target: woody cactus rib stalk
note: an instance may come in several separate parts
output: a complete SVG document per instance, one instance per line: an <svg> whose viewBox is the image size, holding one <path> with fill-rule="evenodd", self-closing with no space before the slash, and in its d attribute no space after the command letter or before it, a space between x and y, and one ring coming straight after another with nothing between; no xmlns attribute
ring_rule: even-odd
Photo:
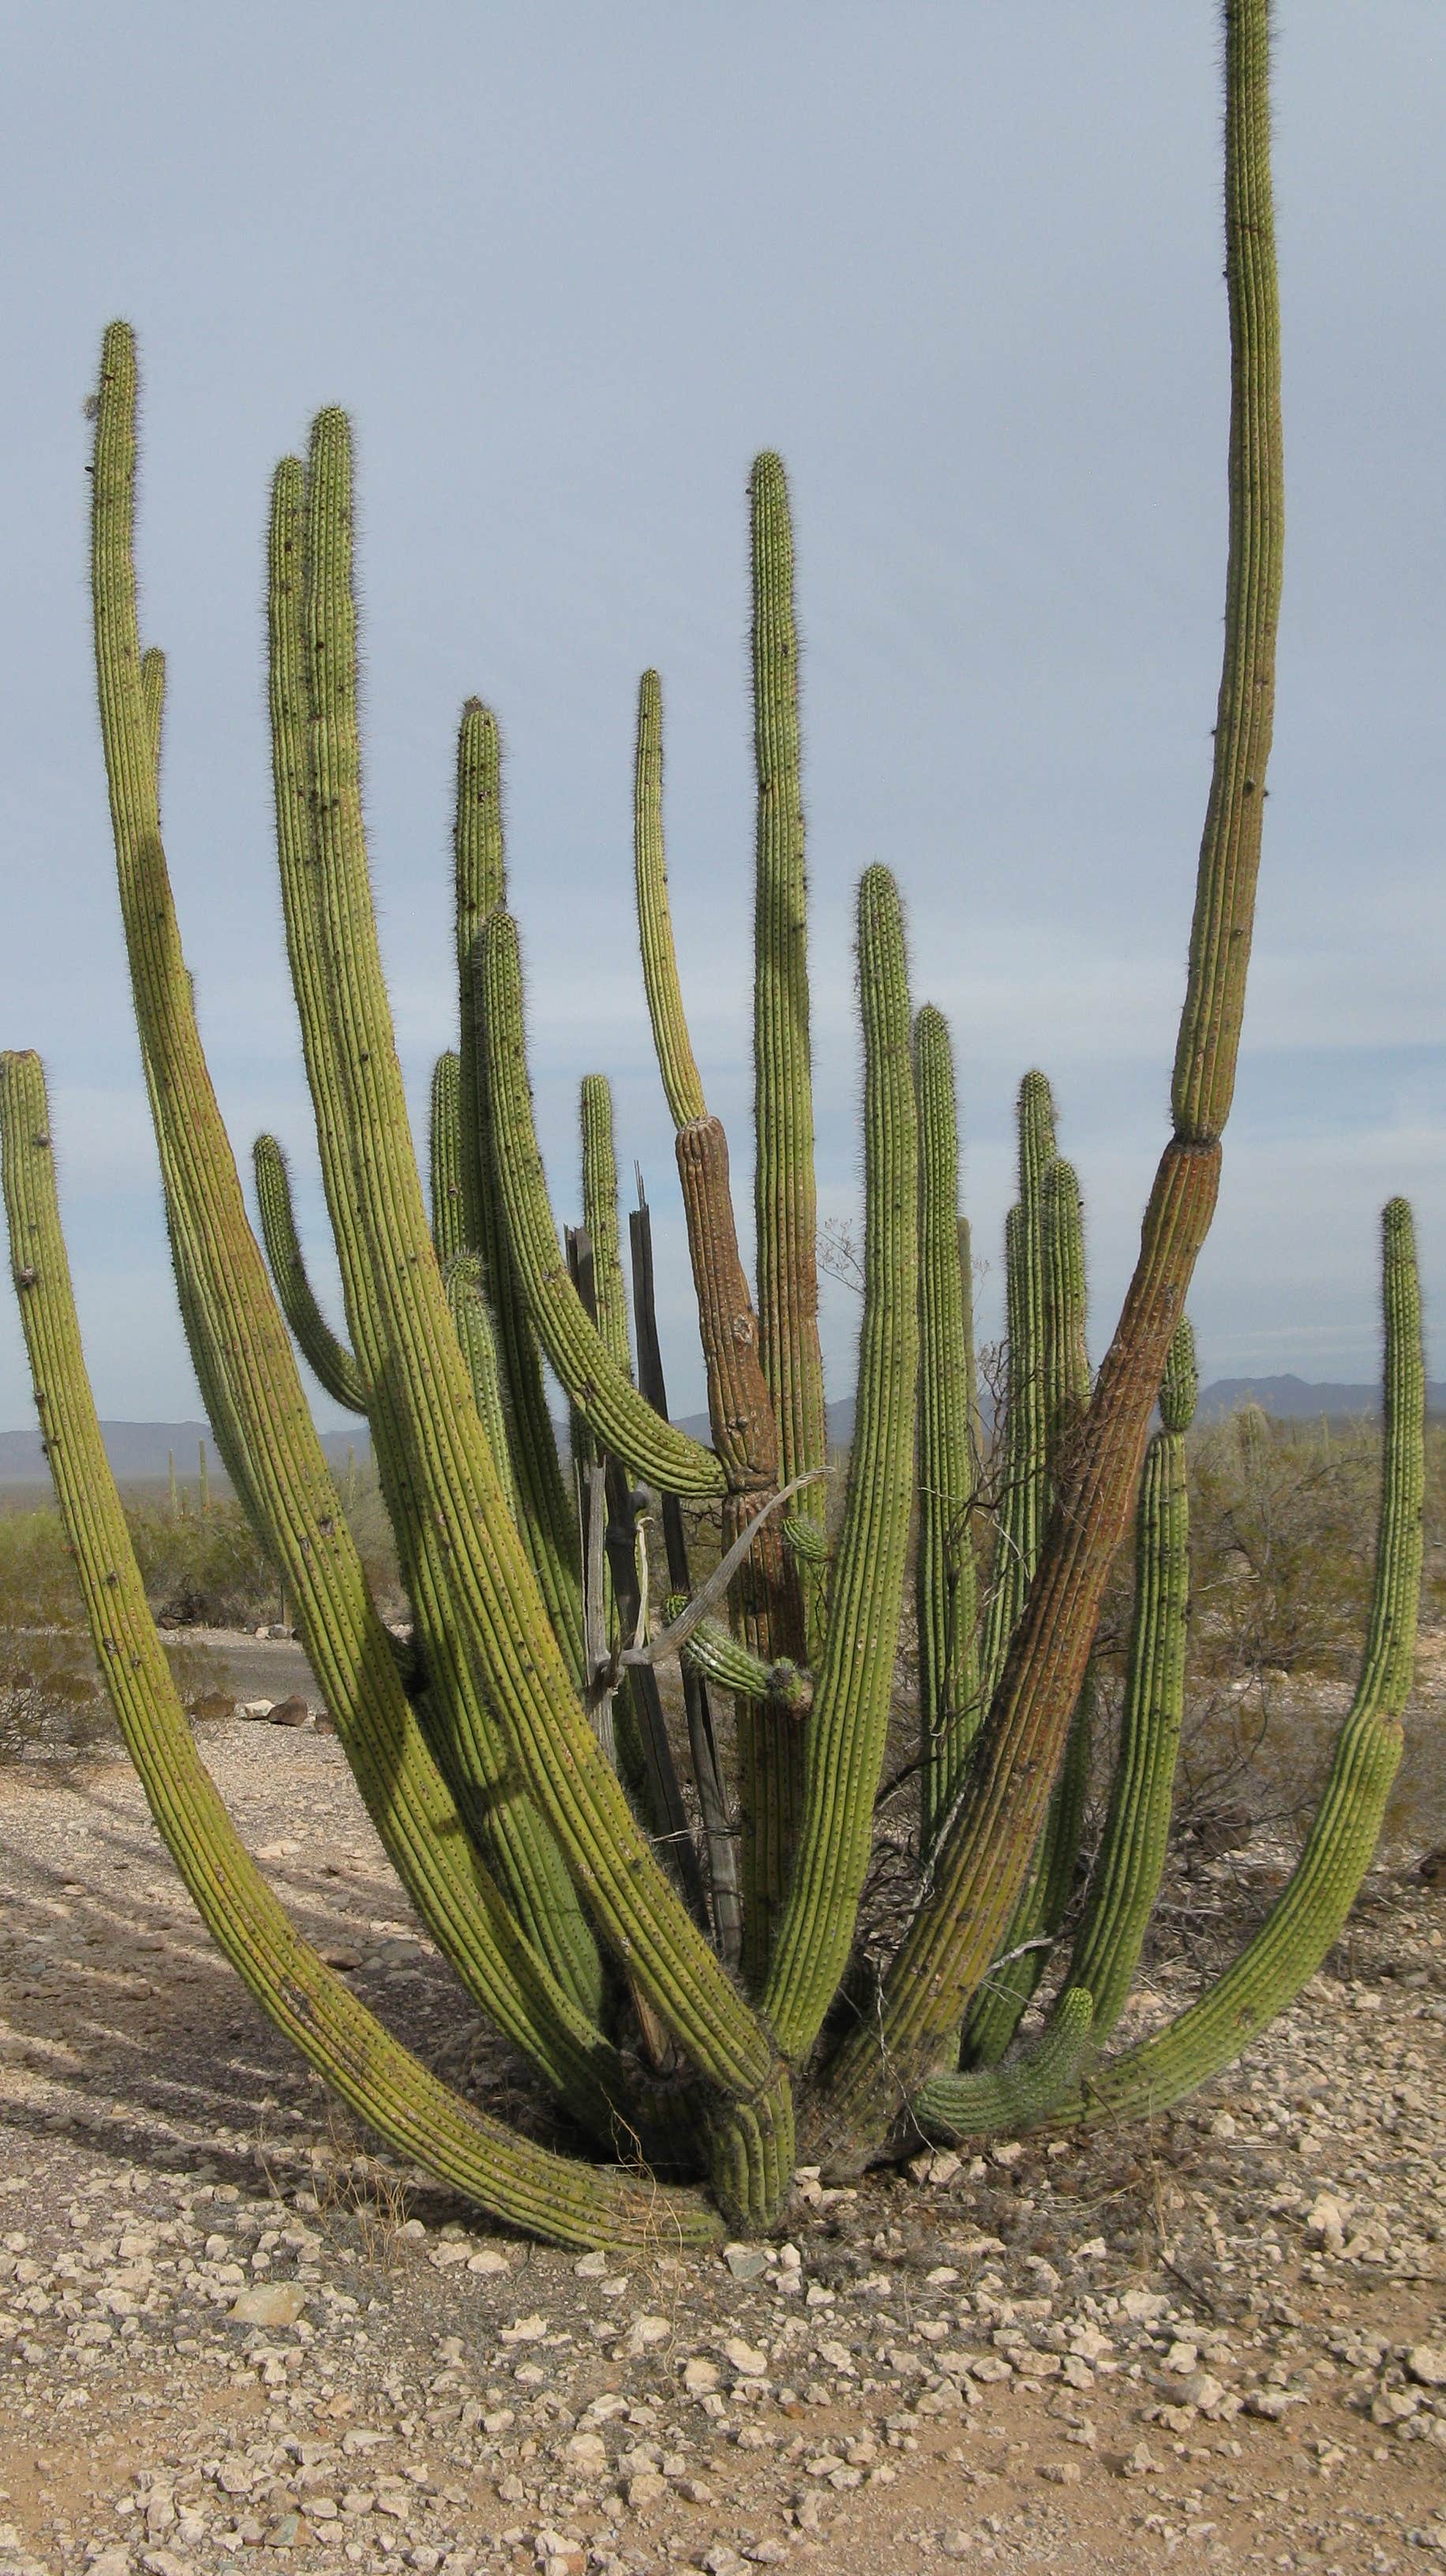
<svg viewBox="0 0 1446 2576"><path fill-rule="evenodd" d="M1232 391L1226 645L1173 1114L1123 1315L1093 1387L1085 1354L1082 1220L1042 1073L1022 1085L1020 1202L1009 1223L1009 1402L993 1459L981 1450L950 1033L932 1007L912 1016L900 895L885 868L869 867L857 893L864 1148L863 1307L848 1476L830 1504L817 1309L813 1108L792 524L782 464L764 454L751 477L755 787L755 1282L744 1270L723 1127L710 1109L684 1011L664 862L662 684L643 676L636 731L634 869L644 987L674 1138L712 1436L699 1442L669 1421L646 1203L632 1217L634 1380L608 1084L583 1083L583 1219L565 1256L534 1127L518 932L505 879L498 725L475 698L462 707L455 788L457 1030L439 1033L425 1198L381 969L363 819L349 425L330 410L273 479L268 544L269 707L283 920L346 1322L333 1332L306 1278L281 1146L263 1137L255 1167L270 1286L202 1055L163 848L158 784L165 664L141 650L133 555L136 371L129 329L107 331L96 408L92 574L97 675L123 923L182 1316L220 1455L278 1574L377 1831L438 1951L602 2158L627 2136L665 2187L533 2144L474 2113L373 2022L298 1937L241 1852L172 1700L100 1448L65 1275L42 1081L32 1057L0 1060L0 1135L13 1266L55 1479L103 1666L154 1814L206 1922L277 2024L395 2146L502 2217L567 2244L694 2240L779 2219L798 2147L845 2170L917 2138L1149 2110L1225 2062L1321 1957L1369 1857L1399 1745L1419 1579L1421 1357L1408 1212L1387 1210L1388 1462L1367 1668L1300 1871L1261 1934L1219 1984L1144 2048L1105 2057L1159 1882L1184 1684L1185 1430L1194 1389L1183 1302L1213 1207L1239 1034L1270 729L1281 523L1275 294L1269 187L1266 0L1226 7L1226 200ZM1065 1968L1087 1750L1086 1677L1101 1590L1138 1490L1137 1603L1118 1775ZM380 1621L302 1393L292 1336L328 1393L366 1416L413 1617L409 1648ZM900 1624L916 1511L918 1885L891 1959L870 1886L883 1762L901 1691ZM573 1409L577 1510L548 1408L546 1363ZM709 1685L735 1695L736 1759L713 1719ZM1045 1960L1054 2000L1024 2020ZM1138 1475L1156 1393L1165 1423Z"/></svg>

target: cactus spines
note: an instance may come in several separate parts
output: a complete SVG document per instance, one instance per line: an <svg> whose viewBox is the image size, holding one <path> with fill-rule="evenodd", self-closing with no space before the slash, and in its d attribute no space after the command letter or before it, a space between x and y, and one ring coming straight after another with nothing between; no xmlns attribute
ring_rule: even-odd
<svg viewBox="0 0 1446 2576"><path fill-rule="evenodd" d="M1199 1393L1199 1377L1193 1329L1188 1318L1183 1317L1171 1341L1162 1377L1159 1406L1163 1430L1172 1435L1188 1432L1193 1420Z"/></svg>
<svg viewBox="0 0 1446 2576"><path fill-rule="evenodd" d="M1162 1428L1147 1448L1137 1512L1135 1589L1117 1760L1106 1819L1070 1967L1071 1980L1088 1987L1093 1998L1095 2043L1109 2038L1127 1998L1164 1867L1183 1710L1189 1581L1189 1531L1185 1444L1198 1386L1191 1325L1183 1318L1172 1340L1161 1390Z"/></svg>
<svg viewBox="0 0 1446 2576"><path fill-rule="evenodd" d="M582 1305L562 1259L534 1127L525 1049L520 958L516 930L510 917L498 911L487 922L481 940L486 1009L489 1089L494 1106L495 1144L512 1258L549 1360L589 1428L634 1474L680 1495L720 1499L727 1490L726 1474L713 1452L659 1420L631 1383Z"/></svg>
<svg viewBox="0 0 1446 2576"><path fill-rule="evenodd" d="M890 873L875 865L862 878L858 902L858 960L865 1053L865 1287L853 1449L831 1590L829 1625L807 1734L805 1803L789 1895L765 1988L764 2011L786 2054L796 2061L812 2046L843 1972L870 1850L873 1811L888 1715L912 1500L918 1341L918 1150L906 953L901 905Z"/></svg>
<svg viewBox="0 0 1446 2576"><path fill-rule="evenodd" d="M270 2017L315 2067L393 2146L500 2217L564 2244L644 2243L661 2219L687 2242L717 2235L717 2220L688 2195L669 2193L660 2212L657 2190L552 2154L464 2103L384 2030L297 1932L244 1847L197 1753L157 1638L90 1397L55 1198L53 1157L34 1141L48 1129L43 1078L33 1055L0 1058L0 1134L12 1259L33 1274L22 1312L32 1372L39 1388L56 1491L107 1687L160 1832L208 1928Z"/></svg>
<svg viewBox="0 0 1446 2576"><path fill-rule="evenodd" d="M1048 1150L1053 1142L1052 1106L1041 1078L1028 1078L1037 1082L1032 1103L1022 1110L1021 1178L1026 1193L1019 1216L1019 1236L1026 1246L1037 1236L1039 1259L1037 1303L1022 1283L1013 1300L1025 1336L1023 1372L1040 1397L1026 1408L1023 1427L1010 1441L1009 1470L1030 1497L1017 1525L1021 1547L1028 1547L1032 1515L1047 1501L1088 1400L1089 1374L1085 1335L1086 1295L1082 1214L1078 1181L1072 1166ZM1089 1778L1093 1704L1093 1675L1087 1666L1037 1851L1003 1938L1004 1962L992 1969L965 2022L961 2061L966 2068L1000 2061L1044 1970L1048 1945L1057 1932L1073 1890Z"/></svg>
<svg viewBox="0 0 1446 2576"><path fill-rule="evenodd" d="M513 1266L498 1172L488 1070L481 939L487 918L506 901L500 741L495 716L475 697L463 706L457 744L454 861L460 1026L459 1095L464 1232L467 1246L481 1260L481 1289L493 1322L522 1536L555 1630L576 1678L582 1671L581 1602L577 1576L578 1532L558 1456L537 1340Z"/></svg>
<svg viewBox="0 0 1446 2576"><path fill-rule="evenodd" d="M752 555L754 730L757 783L754 1034L758 1290L762 1364L779 1423L781 1479L787 1482L826 1463L826 1424L817 1314L816 1209L806 909L792 526L786 477L780 457L765 451L754 462L750 484ZM822 1495L810 1488L800 1516L822 1519Z"/></svg>
<svg viewBox="0 0 1446 2576"><path fill-rule="evenodd" d="M692 1630L682 1648L683 1662L709 1679L747 1699L773 1702L791 1714L802 1715L811 1707L813 1692L812 1678L796 1664L786 1658L769 1665L751 1651L742 1640L717 1621L704 1618ZM680 1617L687 1605L687 1595L670 1595L665 1614L670 1622Z"/></svg>
<svg viewBox="0 0 1446 2576"><path fill-rule="evenodd" d="M444 1275L451 1262L471 1249L467 1233L461 1171L462 1151L460 1060L456 1050L447 1050L437 1059L432 1078L429 1137L433 1244Z"/></svg>
<svg viewBox="0 0 1446 2576"><path fill-rule="evenodd" d="M1242 1020L1274 713L1276 641L1284 538L1278 291L1271 178L1269 84L1270 0L1227 0L1225 15L1225 229L1232 359L1226 626L1210 785L1191 934L1188 987L1179 1030L1172 1088L1174 1131L1180 1143L1211 1143L1221 1136L1231 1105Z"/></svg>
<svg viewBox="0 0 1446 2576"><path fill-rule="evenodd" d="M1385 1451L1372 1599L1361 1674L1299 1862L1259 1932L1222 1976L1190 2007L1146 2041L1090 2072L1083 2093L1055 2105L1053 2118L1129 2116L1166 2107L1220 2071L1298 1994L1331 1950L1372 1858L1402 1751L1402 1714L1411 1685L1421 1576L1425 1398L1420 1295L1411 1212L1405 1200L1393 1199L1382 1217Z"/></svg>
<svg viewBox="0 0 1446 2576"><path fill-rule="evenodd" d="M282 1146L268 1134L257 1137L253 1150L253 1168L264 1243L278 1300L305 1359L328 1394L346 1409L364 1414L367 1408L364 1384L354 1356L327 1325L307 1275L295 1222L288 1167Z"/></svg>
<svg viewBox="0 0 1446 2576"><path fill-rule="evenodd" d="M986 1706L995 1689L1037 1564L1048 1502L1046 1335L1047 1274L1043 1197L1045 1174L1055 1153L1054 1106L1046 1077L1034 1070L1021 1083L1017 1104L1018 1198L1006 1221L1007 1384L1003 1444L1003 1493L998 1517L982 1648L982 1691Z"/></svg>
<svg viewBox="0 0 1446 2576"><path fill-rule="evenodd" d="M947 1025L940 1012L926 1005L915 1021L915 1071L919 1124L920 1200L920 1337L918 1435L919 1517L916 1576L922 1776L922 1838L926 1849L950 1805L980 1712L976 1634L977 1585L971 1520L975 1475L971 1420L971 1332L958 1209L959 1145L952 1054Z"/></svg>
<svg viewBox="0 0 1446 2576"><path fill-rule="evenodd" d="M997 2133L1017 2134L1036 2125L1077 2082L1090 2054L1094 2018L1093 2001L1087 1989L1075 1983L1066 1988L1053 2015L1034 2045L1007 2063L984 2065L963 2073L940 2075L919 2088L910 2101L910 2117L928 2137L944 2142Z"/></svg>
<svg viewBox="0 0 1446 2576"><path fill-rule="evenodd" d="M591 1246L597 1326L612 1360L626 1374L632 1374L627 1315L628 1298L621 1257L618 1211L618 1190L610 1085L603 1075L584 1076L580 1091L580 1113L584 1222Z"/></svg>
<svg viewBox="0 0 1446 2576"><path fill-rule="evenodd" d="M707 1116L706 1101L687 1026L679 982L668 892L663 817L663 732L661 679L652 669L640 680L635 753L635 891L644 981L658 1063L669 1111L678 1130Z"/></svg>
<svg viewBox="0 0 1446 2576"><path fill-rule="evenodd" d="M911 1028L899 898L879 868L860 887L859 950L865 1041L865 1293L852 1460L836 1546L823 1511L808 985L791 535L782 466L768 455L753 470L757 1308L740 1264L723 1129L707 1111L682 1012L663 864L660 684L640 689L634 851L645 980L676 1145L707 1377L711 1448L669 1424L645 1208L632 1226L638 1384L631 1376L606 1082L584 1084L584 1212L573 1284L558 1244L532 1126L517 947L504 878L496 723L469 700L458 738L456 868L460 1043L434 1081L430 1215L409 1127L371 902L360 790L349 428L331 411L274 478L267 564L272 761L286 936L347 1325L329 1336L305 1282L279 1148L257 1156L264 1225L287 1311L326 1381L364 1409L415 1624L404 1654L382 1628L301 1391L296 1352L252 1235L200 1045L159 832L163 662L140 649L132 552L135 361L124 325L105 337L92 500L96 669L126 943L182 1317L220 1458L275 1567L369 1811L421 1917L471 1996L600 2144L625 2131L751 2230L778 2216L795 2155L791 2065L808 2066L808 2154L846 2168L912 2138L1147 2111L1210 2073L1309 1975L1352 1897L1395 1765L1420 1580L1421 1353L1408 1211L1386 1211L1388 1451L1373 1618L1361 1684L1299 1872L1259 1937L1216 1987L1146 2047L1103 2061L1158 1877L1182 1691L1185 1433L1195 1392L1183 1303L1213 1208L1240 1022L1270 711L1280 514L1264 0L1227 0L1226 162L1232 386L1229 571L1219 727L1167 1144L1118 1329L1090 1389L1077 1184L1057 1155L1044 1076L1022 1086L1020 1204L1009 1225L1010 1399L996 1506L978 1483L968 1264L947 1031L929 1011ZM170 1700L95 1433L64 1272L38 1067L0 1059L0 1138L13 1261L60 1498L128 1743L204 1917L282 2028L396 2146L503 2217L569 2244L707 2235L713 2214L545 2154L456 2103L329 1978L248 1868ZM913 1497L920 1484L922 1842L916 1901L866 2011L837 2012L874 1845ZM1000 2059L1059 1919L1074 1852L1091 1639L1106 1573L1137 1501L1139 1583L1118 1778L1072 1961L1040 2031ZM586 1631L577 1530L548 1413L545 1351L586 1429ZM656 1673L678 1658L708 1868L706 1889ZM665 1625L650 1617L637 1474L657 1484L670 1592ZM714 1734L703 1669L738 1698L737 1757ZM975 1620L972 1549L993 1509L991 1600ZM681 1497L701 1506L703 1581L693 1584ZM616 1703L618 1771L601 1742Z"/></svg>
<svg viewBox="0 0 1446 2576"><path fill-rule="evenodd" d="M1269 0L1230 0L1225 23L1226 275L1230 315L1232 411L1225 639L1211 794L1200 852L1191 963L1172 1097L1174 1126L1145 1209L1138 1263L1057 1497L1031 1594L993 1698L968 1798L959 1805L936 1857L929 1905L917 1912L884 1982L875 2030L847 2040L832 2074L835 2127L859 2154L865 2127L887 2135L899 2084L926 2080L964 2002L985 1971L1025 1868L1077 1700L1110 1562L1124 1532L1165 1359L1218 1198L1222 1132L1232 1093L1249 951L1273 698L1282 532L1279 408L1280 360L1269 161Z"/></svg>

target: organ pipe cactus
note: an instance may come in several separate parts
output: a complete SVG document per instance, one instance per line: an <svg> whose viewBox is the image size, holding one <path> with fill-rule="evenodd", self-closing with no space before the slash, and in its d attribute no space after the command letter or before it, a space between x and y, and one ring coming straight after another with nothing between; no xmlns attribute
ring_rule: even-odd
<svg viewBox="0 0 1446 2576"><path fill-rule="evenodd" d="M727 1146L689 1036L667 891L661 681L646 673L637 704L634 867L644 986L674 1138L709 1403L706 1443L669 1422L645 1204L630 1217L637 1378L630 1343L610 1097L600 1075L584 1082L582 1226L559 1225L538 1147L526 1053L521 942L508 902L496 719L474 698L462 708L455 787L457 1030L433 1077L428 1206L411 1135L373 916L363 818L349 425L329 410L273 482L267 560L270 709L282 912L345 1317L334 1329L308 1284L281 1147L260 1139L255 1172L268 1281L200 1046L164 854L158 781L165 666L141 650L133 549L136 368L127 326L106 332L96 404L92 572L97 678L123 922L182 1315L220 1455L278 1573L369 1812L427 1930L467 1991L558 2097L576 2153L541 2147L474 2113L373 2022L296 1933L238 1845L170 1695L96 1429L71 1307L40 1068L23 1054L0 1066L0 1136L14 1273L55 1480L107 1678L154 1814L209 1927L280 2028L395 2146L499 2216L564 2243L628 2244L660 2226L686 2242L779 2218L799 2146L844 2171L930 2134L1150 2108L1218 2067L1316 1964L1368 1859L1399 1740L1419 1572L1421 1371L1408 1216L1387 1213L1388 1476L1368 1668L1297 1881L1223 1983L1144 2049L1104 2057L1159 1880L1182 1684L1186 1289L1213 1210L1241 1022L1272 708L1281 511L1265 0L1227 0L1225 189L1232 384L1225 653L1168 1142L1115 1337L1090 1385L1078 1192L1042 1074L1022 1086L1020 1203L1009 1224L1009 1403L992 1463L981 1454L950 1033L936 1010L913 1011L901 900L887 869L870 867L857 893L864 1137L864 1296L851 1461L831 1509L817 1309L810 1010L792 521L782 463L763 455L751 480L755 785L755 1290L741 1258ZM1164 1418L1140 1490L1136 1629L1119 1772L1068 1966L1037 2032L1018 2029L1044 1960L1061 1948L1080 1838L1089 1657L1104 1578L1128 1525L1161 1380ZM915 1524L919 1879L872 1993L858 1954ZM413 1616L405 1649L380 1622L302 1392L295 1347L333 1398L366 1416ZM662 2195L595 2159L624 2134L665 2178ZM548 1414L548 1365L573 1409L573 1477ZM709 1687L733 1696L734 1736L715 1726Z"/></svg>

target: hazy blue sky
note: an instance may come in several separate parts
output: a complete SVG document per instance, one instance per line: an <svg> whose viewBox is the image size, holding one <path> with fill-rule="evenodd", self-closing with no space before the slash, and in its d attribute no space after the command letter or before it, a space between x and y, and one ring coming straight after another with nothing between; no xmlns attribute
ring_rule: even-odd
<svg viewBox="0 0 1446 2576"><path fill-rule="evenodd" d="M5 11L6 339L0 791L7 883L0 1041L44 1051L88 1349L103 1414L174 1417L198 1404L175 1315L119 942L89 658L84 404L105 319L132 317L144 363L143 633L170 653L167 844L213 1067L239 1151L267 1124L293 1144L320 1253L315 1157L278 932L262 678L262 537L269 470L323 401L346 403L357 425L372 854L400 1037L419 1104L432 1054L452 1038L448 847L455 712L474 689L500 710L544 1145L560 1211L575 1204L574 1083L595 1066L615 1076L623 1167L640 1157L658 1210L674 1400L699 1400L667 1129L647 1046L630 906L630 760L636 673L654 661L665 676L671 867L683 968L705 1075L746 1180L751 829L744 490L752 452L777 445L793 473L800 578L823 1212L854 1207L857 1061L848 930L854 881L872 859L897 867L910 900L916 991L952 1015L967 1127L966 1188L993 1321L1015 1081L1036 1060L1053 1075L1090 1215L1095 1355L1108 1337L1161 1138L1218 675L1227 390L1216 15L1208 0L704 0L377 5L99 5ZM1446 1264L1442 421L1446 419L1446 16L1437 0L1280 0L1276 105L1289 509L1277 735L1250 1009L1221 1207L1193 1299L1207 1371L1366 1377L1376 1366L1376 1210L1395 1189L1416 1200L1430 1295ZM31 1418L18 1330L4 1302L0 1427ZM839 1393L853 1314L837 1291L828 1316Z"/></svg>

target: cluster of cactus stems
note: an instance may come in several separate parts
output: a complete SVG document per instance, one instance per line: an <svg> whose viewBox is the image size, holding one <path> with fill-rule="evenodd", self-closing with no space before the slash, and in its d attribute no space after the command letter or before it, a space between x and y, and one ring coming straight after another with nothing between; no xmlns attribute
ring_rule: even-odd
<svg viewBox="0 0 1446 2576"><path fill-rule="evenodd" d="M164 663L141 649L133 555L136 363L128 327L107 330L96 401L92 582L99 700L129 964L184 1326L223 1463L274 1564L372 1820L423 1922L470 1997L557 2095L567 2148L533 2144L448 2091L306 1946L244 1851L194 1747L159 1650L101 1445L71 1302L41 1069L32 1055L3 1058L0 1119L12 1260L47 1449L106 1679L159 1827L213 1936L280 2028L387 2141L502 2220L576 2246L772 2226L801 2150L845 2173L918 2142L1154 2111L1219 2069L1312 1974L1334 1939L1374 1846L1400 1743L1419 1592L1423 1380L1409 1211L1385 1211L1386 1457L1374 1601L1362 1679L1302 1861L1255 1940L1201 2000L1140 2046L1108 2054L1162 1877L1183 1708L1188 1567L1185 1437L1196 1389L1185 1297L1214 1206L1240 1033L1270 735L1282 520L1265 0L1226 0L1225 194L1232 389L1225 650L1169 1137L1145 1212L1139 1257L1108 1354L1090 1379L1080 1194L1038 1072L1019 1093L1019 1199L1007 1223L1008 1395L984 1476L951 1038L938 1010L912 1008L902 908L890 873L871 866L857 891L866 1225L854 1435L838 1525L826 1513L796 625L789 497L780 460L759 457L751 484L756 791L755 1288L741 1260L726 1137L707 1103L686 1022L667 893L661 684L645 674L636 716L635 877L644 988L674 1134L712 1425L706 1446L670 1423L641 1199L623 1260L610 1090L598 1075L581 1087L582 1223L558 1232L533 1126L518 929L508 910L496 721L474 700L460 720L455 839L459 1031L432 1083L429 1204L412 1141L377 943L362 817L349 427L332 409L273 480L267 622L277 841L287 943L346 1318L335 1330L307 1281L281 1146L255 1146L263 1262L204 1060L166 871L159 792ZM912 1552L918 1654L918 1881L892 1959L866 1974L857 1947ZM365 1416L414 1620L403 1646L378 1616L311 1418L296 1351L332 1400ZM1122 1719L1099 1847L1082 1863L1098 1604L1133 1511L1137 1580ZM716 1520L716 1564L695 1575L684 1502ZM570 1449L549 1418L549 1369L571 1409ZM659 1676L673 1667L687 1728L670 1730ZM1053 2000L1020 2029L1047 1968Z"/></svg>

